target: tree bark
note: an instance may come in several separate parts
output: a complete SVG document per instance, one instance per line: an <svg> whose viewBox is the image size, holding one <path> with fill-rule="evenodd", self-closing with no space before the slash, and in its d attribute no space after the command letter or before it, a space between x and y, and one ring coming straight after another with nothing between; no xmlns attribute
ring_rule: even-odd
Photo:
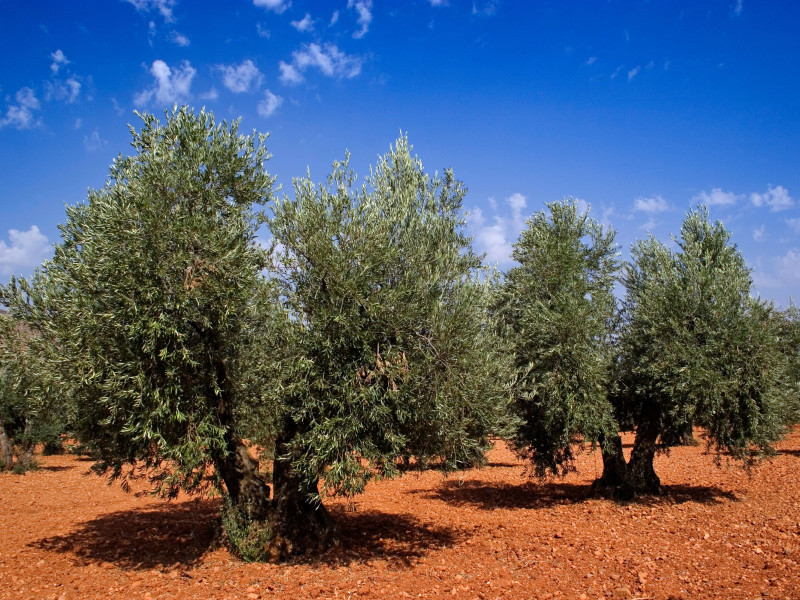
<svg viewBox="0 0 800 600"><path fill-rule="evenodd" d="M228 494L233 504L242 510L251 519L262 520L267 517L270 506L270 489L258 470L259 463L252 455L236 431L233 412L233 399L226 366L223 360L217 360L214 366L220 391L217 400L217 413L220 424L225 428L224 440L226 445L224 453L216 458L215 465L226 486Z"/></svg>
<svg viewBox="0 0 800 600"><path fill-rule="evenodd" d="M608 438L601 434L599 441L603 462L603 472L600 478L596 479L592 485L592 494L612 497L619 500L630 500L633 496L633 490L628 482L628 466L624 458L622 440L619 435Z"/></svg>
<svg viewBox="0 0 800 600"><path fill-rule="evenodd" d="M658 412L654 407L648 407L643 410L636 432L633 450L627 468L627 482L631 487L634 495L643 494L660 495L662 491L660 480L654 470L653 462L655 457L657 440L660 432L660 420Z"/></svg>
<svg viewBox="0 0 800 600"><path fill-rule="evenodd" d="M314 497L317 491L317 484L308 484L293 469L289 457L289 444L295 435L294 426L289 425L277 436L273 476L273 498L269 524L272 534L268 549L271 561L282 561L296 555L321 553L338 543L338 529L332 517L322 503Z"/></svg>
<svg viewBox="0 0 800 600"><path fill-rule="evenodd" d="M14 461L13 448L5 427L4 423L0 420L0 469L10 471L13 469Z"/></svg>

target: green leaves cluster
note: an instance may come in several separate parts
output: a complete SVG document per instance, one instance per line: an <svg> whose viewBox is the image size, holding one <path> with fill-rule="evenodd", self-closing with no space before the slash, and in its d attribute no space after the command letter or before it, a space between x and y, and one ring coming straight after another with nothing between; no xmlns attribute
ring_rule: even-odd
<svg viewBox="0 0 800 600"><path fill-rule="evenodd" d="M336 163L326 185L315 185L309 177L294 181L294 197L277 202L269 226L276 242L275 271L305 372L287 385L286 411L299 430L291 449L297 469L315 479L322 476L328 489L347 494L360 492L373 473L394 475L397 455L442 458L447 466L480 460L497 419L497 406L505 393L504 360L486 313L491 291L487 275L463 231L462 202L465 190L450 171L432 177L426 174L403 136L390 153L381 159L364 184L357 188L347 160Z"/></svg>

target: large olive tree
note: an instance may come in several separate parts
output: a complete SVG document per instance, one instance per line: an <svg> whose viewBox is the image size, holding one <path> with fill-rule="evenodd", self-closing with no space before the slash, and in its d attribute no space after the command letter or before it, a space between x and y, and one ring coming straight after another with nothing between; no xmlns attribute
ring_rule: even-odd
<svg viewBox="0 0 800 600"><path fill-rule="evenodd" d="M381 158L363 185L357 186L347 160L335 163L327 184L315 185L309 176L294 182L294 196L278 201L269 224L276 246L273 275L289 318L283 321L295 352L284 382L274 476L275 499L283 514L273 529L287 554L293 545L308 546L330 537L333 526L317 495L319 478L328 493L359 493L370 478L396 474L398 457L413 455L423 464L435 459L444 469L480 461L505 406L508 379L501 347L486 313L491 291L489 276L465 235L461 206L465 190L449 170L442 175L427 175L405 138L399 138L390 153Z"/></svg>
<svg viewBox="0 0 800 600"><path fill-rule="evenodd" d="M660 481L652 465L656 450L680 443L682 434L693 425L704 427L710 446L749 463L772 450L771 444L783 433L792 405L792 390L788 378L788 362L779 319L771 305L751 297L751 277L743 258L721 222L710 223L707 210L703 206L687 214L674 251L651 237L634 245L624 278L626 291L616 366L615 408L622 427L635 429L636 436L630 460L625 464L618 445L618 461L608 462L599 486L623 497L661 491Z"/></svg>
<svg viewBox="0 0 800 600"><path fill-rule="evenodd" d="M237 123L216 125L212 114L176 108L166 115L166 123L144 113L140 131L131 127L133 155L118 157L111 166L106 186L89 192L87 201L68 208L54 256L29 281L13 279L3 290L3 299L15 316L25 321L35 335L53 348L49 368L75 396L75 432L99 458L98 468L122 479L124 486L131 477L146 476L163 495L174 496L180 488L196 492L214 484L247 514L262 514L269 506L269 490L242 438L237 420L241 409L260 394L249 355L269 340L270 303L267 282L262 273L268 254L257 242L256 233L265 218L258 208L271 199L272 178L265 171L265 135L239 136Z"/></svg>

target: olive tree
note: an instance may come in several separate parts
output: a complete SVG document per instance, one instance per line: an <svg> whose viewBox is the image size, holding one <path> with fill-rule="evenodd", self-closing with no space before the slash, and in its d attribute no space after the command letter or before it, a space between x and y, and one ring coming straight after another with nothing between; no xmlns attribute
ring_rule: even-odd
<svg viewBox="0 0 800 600"><path fill-rule="evenodd" d="M530 218L514 247L512 257L520 264L508 271L501 287L497 309L513 358L515 377L511 409L518 422L511 440L519 454L530 459L539 475L564 472L572 467L575 443L586 440L601 441L617 433L612 408L606 396L611 374L613 324L616 308L613 290L619 263L615 233L580 211L576 202L571 199L549 204Z"/></svg>
<svg viewBox="0 0 800 600"><path fill-rule="evenodd" d="M69 404L62 391L57 389L47 367L44 353L48 348L31 334L27 327L8 313L0 312L0 470L23 472L34 466L33 454L36 444L60 446L62 433L69 418Z"/></svg>
<svg viewBox="0 0 800 600"><path fill-rule="evenodd" d="M283 514L273 528L285 554L300 546L313 547L335 535L335 527L320 500L320 493L358 494L371 478L396 475L398 457L413 455L422 462L435 461L445 469L480 460L506 400L508 375L504 372L504 359L487 312L492 283L465 234L461 206L465 190L448 169L443 175L429 176L403 136L387 155L383 156L360 187L346 160L335 163L326 184L314 184L309 176L294 181L294 195L277 202L269 225L275 244L273 274L289 317L284 322L295 353L284 385L273 478L275 499Z"/></svg>
<svg viewBox="0 0 800 600"><path fill-rule="evenodd" d="M265 135L239 136L237 123L216 124L212 114L175 107L162 123L153 115L143 113L141 130L131 127L133 156L119 156L110 167L109 180L102 189L90 191L85 202L69 207L54 254L30 280L14 280L2 289L4 301L42 340L48 340L52 349L49 367L75 395L75 432L100 461L96 467L127 483L131 477L147 476L157 492L171 498L182 488L193 493L214 486L249 514L261 514L269 507L269 490L242 438L237 420L242 407L258 396L248 354L269 341L270 288L262 273L268 255L255 236L265 217L258 208L270 200L273 178L265 172Z"/></svg>
<svg viewBox="0 0 800 600"><path fill-rule="evenodd" d="M652 465L656 451L680 443L681 434L693 425L704 427L709 445L719 452L724 451L748 464L772 450L771 444L783 434L790 404L787 359L779 329L780 323L771 305L751 297L751 273L721 222L711 223L703 206L687 214L674 251L652 237L634 244L624 278L626 290L616 366L617 388L613 396L619 422L637 433L630 459L625 465L619 446L615 472L607 467L598 485L622 497L661 491L660 481Z"/></svg>

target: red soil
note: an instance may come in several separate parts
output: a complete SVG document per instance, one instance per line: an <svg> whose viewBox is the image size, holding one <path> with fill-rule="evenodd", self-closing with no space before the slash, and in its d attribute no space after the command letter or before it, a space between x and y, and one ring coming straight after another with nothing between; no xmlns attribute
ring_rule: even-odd
<svg viewBox="0 0 800 600"><path fill-rule="evenodd" d="M680 447L657 459L656 468L665 487L666 495L625 504L588 497L589 486L601 468L599 455L587 451L579 457L577 474L543 483L525 477L522 464L501 444L491 453L488 467L445 477L436 472L409 473L397 480L373 483L353 504L339 499L326 502L342 528L342 545L319 558L280 565L244 564L213 544L218 501L183 499L169 503L150 498L138 498L86 472L91 464L75 456L41 457L41 470L21 476L0 474L0 597L45 599L138 598L429 598L596 598L687 599L800 598L800 430L779 445L780 455L748 474L734 466L718 468L701 447Z"/></svg>

